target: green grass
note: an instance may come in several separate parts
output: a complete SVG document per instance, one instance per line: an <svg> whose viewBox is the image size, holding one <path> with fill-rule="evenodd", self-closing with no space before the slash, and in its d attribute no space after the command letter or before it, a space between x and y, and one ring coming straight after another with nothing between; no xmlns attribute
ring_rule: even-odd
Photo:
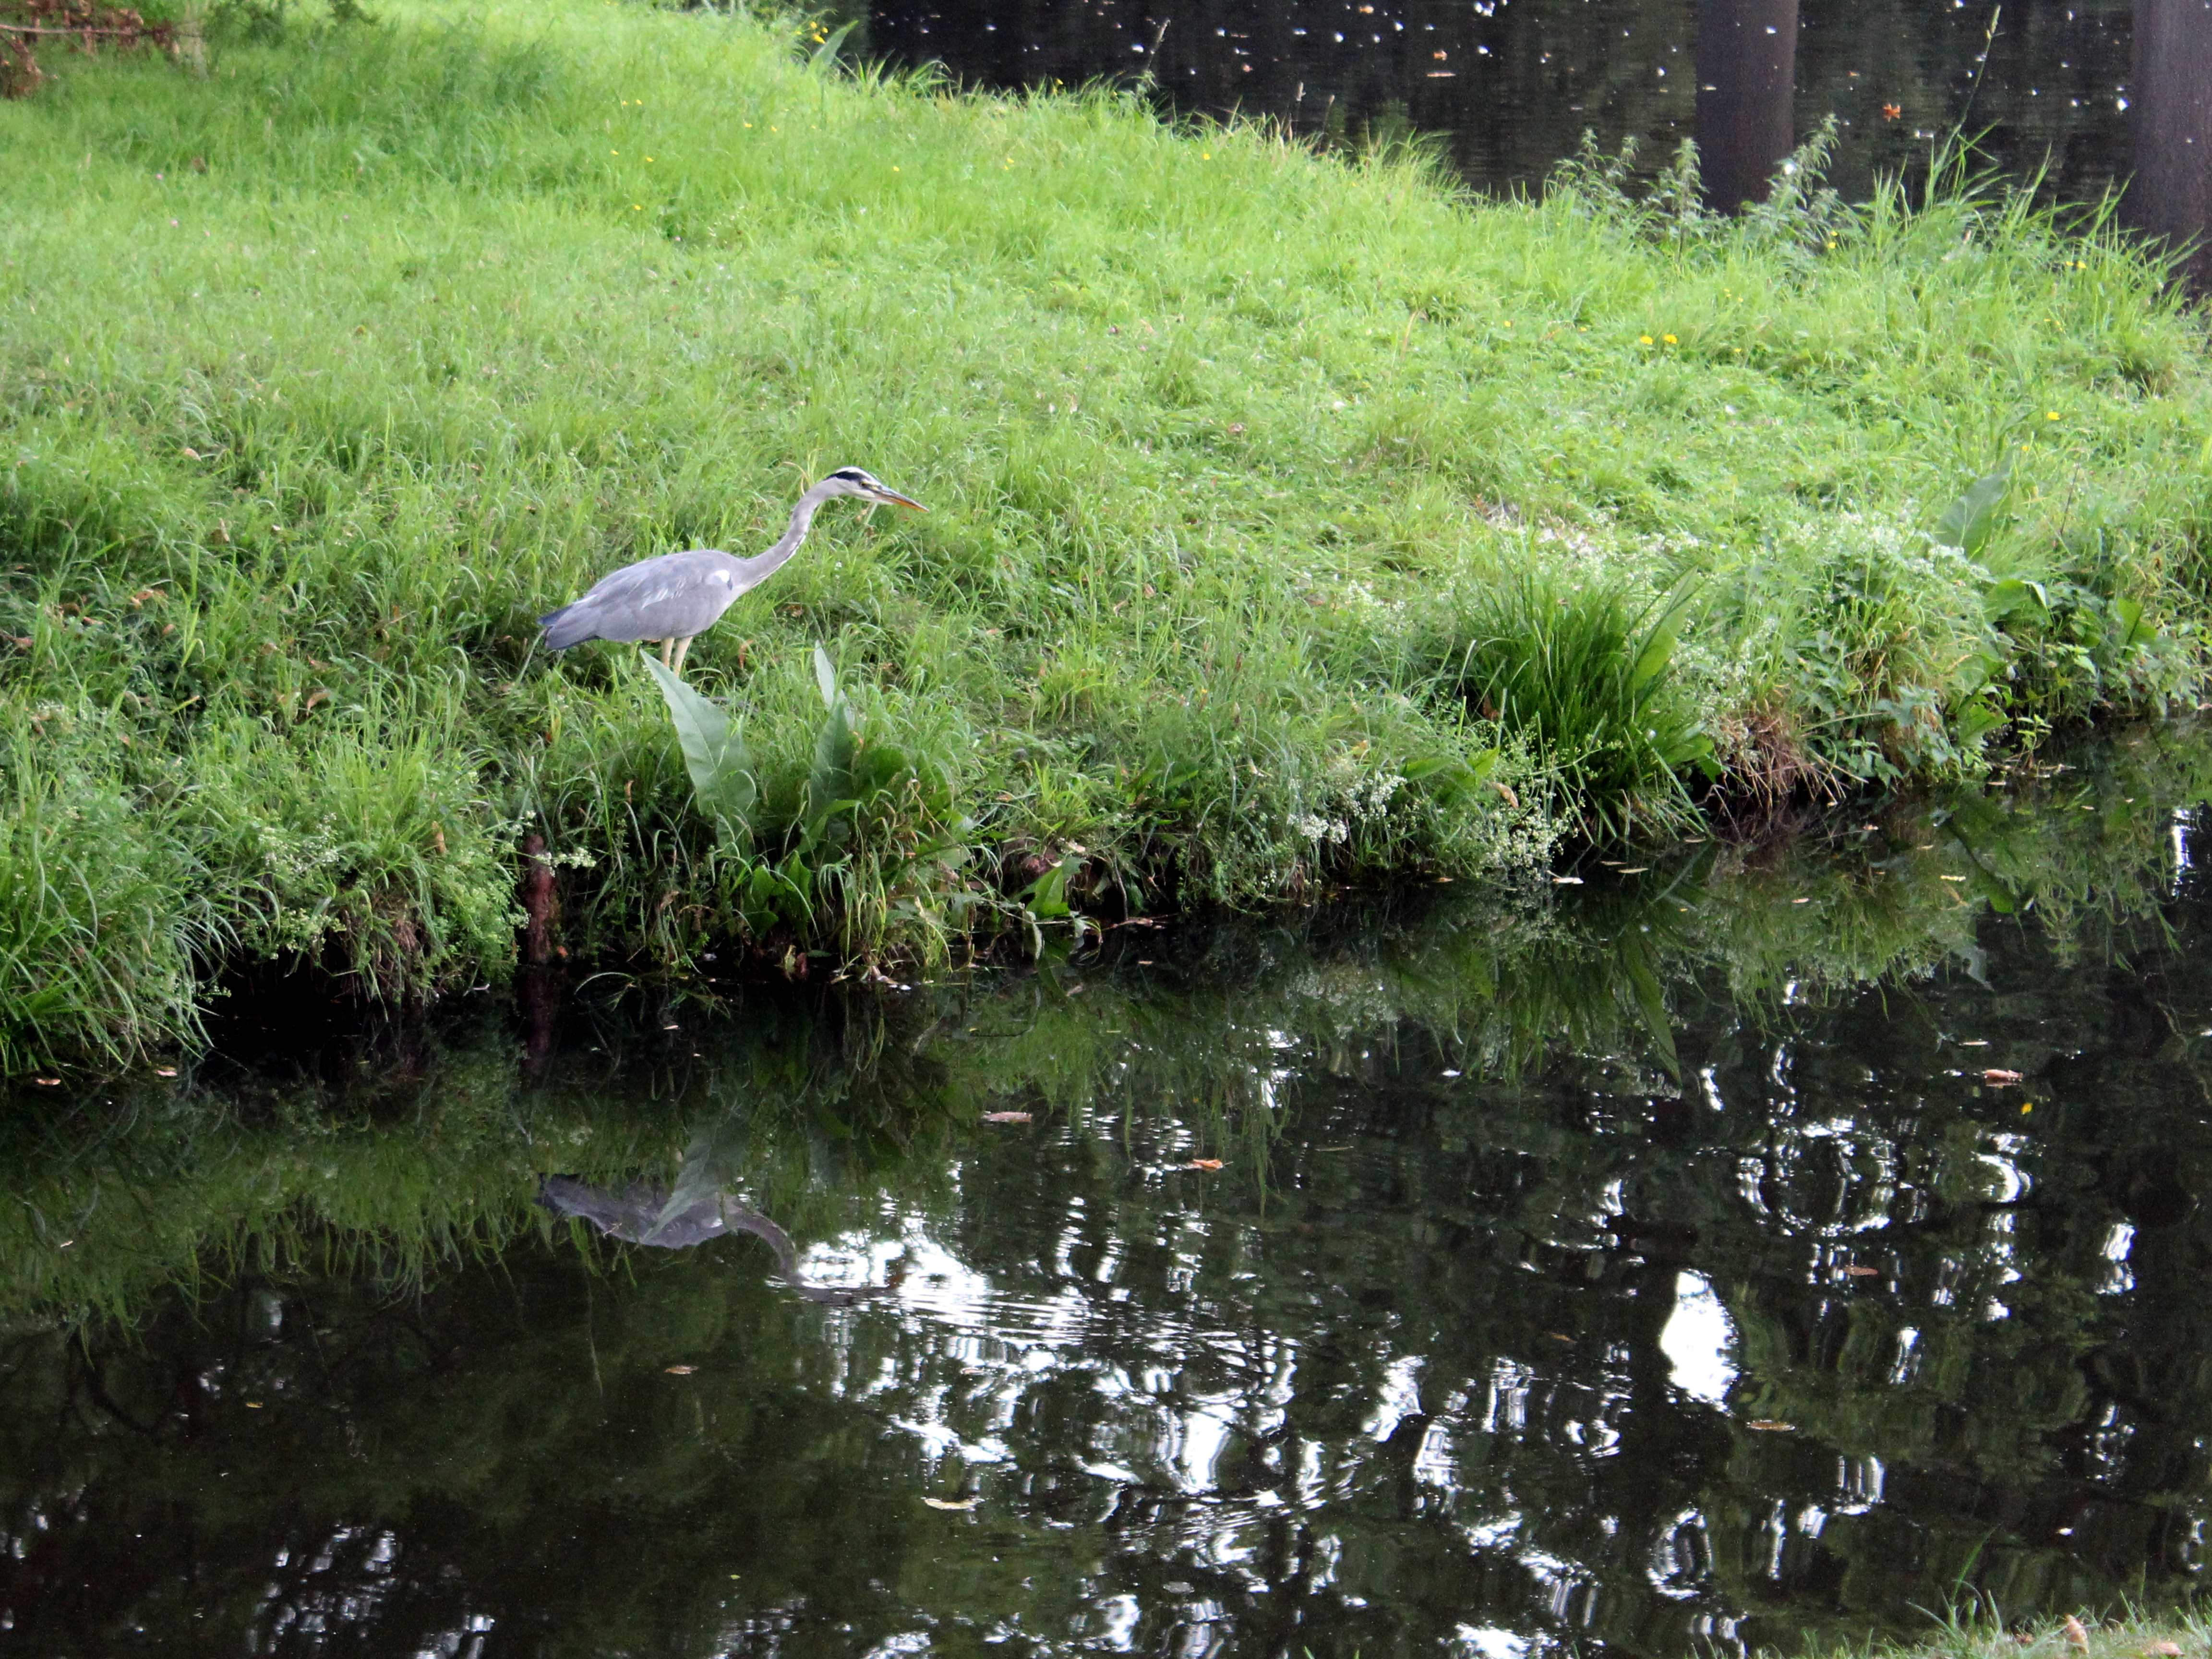
<svg viewBox="0 0 2212 1659"><path fill-rule="evenodd" d="M1643 690L1679 712L1736 793L1972 773L1995 744L2195 694L2212 502L2203 327L2100 223L2074 236L2021 203L1957 191L1844 214L1802 200L1742 226L1659 222L1590 170L1537 206L1464 201L1414 156L1321 160L1262 128L1176 131L1112 90L1010 99L807 65L793 27L572 0L508 9L398 0L368 24L211 25L210 79L157 58L48 58L49 84L1 110L0 741L8 854L0 1058L11 1066L182 1038L227 953L292 954L377 997L416 997L505 967L520 838L542 832L560 863L565 946L679 966L708 947L944 958L970 928L1026 930L1024 906L1255 904L1411 871L1474 876L1539 866L1575 826L1681 822L1678 744L1601 775L1602 734L1484 720L1462 680L1468 649L1520 582L1617 594L1626 617L1679 593L1678 648ZM693 648L693 682L741 714L758 805L738 839L698 812L660 693L623 647L536 653L533 619L622 562L685 544L765 547L807 479L860 464L933 508L896 522L833 506L800 557ZM811 659L818 640L838 666L858 739L902 759L825 839L809 817L823 720ZM1932 543L1943 507L2005 458L2013 483L1976 558ZM99 870L67 890L38 870Z"/></svg>
<svg viewBox="0 0 2212 1659"><path fill-rule="evenodd" d="M1798 1650L1815 1659L2201 1659L2212 1647L2212 1622L2191 1606L2168 1612L2130 1609L2112 1619L2083 1616L2038 1619L2031 1623L2008 1622L1995 1609L1955 1612L1938 1621L1925 1639L1875 1641L1853 1645L1816 1644Z"/></svg>

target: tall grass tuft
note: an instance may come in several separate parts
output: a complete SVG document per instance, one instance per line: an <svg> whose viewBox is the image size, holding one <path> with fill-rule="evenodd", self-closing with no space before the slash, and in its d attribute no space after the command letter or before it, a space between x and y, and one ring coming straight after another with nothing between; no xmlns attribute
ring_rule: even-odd
<svg viewBox="0 0 2212 1659"><path fill-rule="evenodd" d="M1712 743L1699 728L1693 708L1671 675L1676 607L1657 599L1641 601L1617 582L1571 586L1533 570L1505 579L1483 594L1471 615L1453 689L1473 711L1530 740L1557 772L1589 833L1603 837L1679 832L1699 819L1685 775L1711 769Z"/></svg>
<svg viewBox="0 0 2212 1659"><path fill-rule="evenodd" d="M114 781L79 772L40 777L19 764L9 768L12 787L0 807L0 1073L12 1073L89 1056L111 1064L129 1063L153 1049L198 1036L201 977L230 939L205 891L206 871L172 826L153 822Z"/></svg>

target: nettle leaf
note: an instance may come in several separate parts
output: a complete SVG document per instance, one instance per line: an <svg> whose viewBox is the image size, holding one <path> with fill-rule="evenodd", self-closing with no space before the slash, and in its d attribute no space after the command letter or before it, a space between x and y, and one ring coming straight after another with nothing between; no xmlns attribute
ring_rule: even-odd
<svg viewBox="0 0 2212 1659"><path fill-rule="evenodd" d="M701 695L655 659L648 655L643 659L666 701L700 810L731 836L747 832L749 815L757 798L757 789L749 751L738 727L721 708Z"/></svg>
<svg viewBox="0 0 2212 1659"><path fill-rule="evenodd" d="M1978 556L1995 530L1996 517L2010 487L2010 459L1977 481L1941 515L1933 535L1937 544L1959 549L1970 558Z"/></svg>
<svg viewBox="0 0 2212 1659"><path fill-rule="evenodd" d="M823 645L817 642L813 650L813 665L817 687L826 710L834 713L842 697L836 670Z"/></svg>
<svg viewBox="0 0 2212 1659"><path fill-rule="evenodd" d="M2049 595L2041 582L2021 578L2007 578L1994 583L1984 596L1984 612L1991 621L2004 621L2024 609L2032 599L2047 611L2050 608Z"/></svg>

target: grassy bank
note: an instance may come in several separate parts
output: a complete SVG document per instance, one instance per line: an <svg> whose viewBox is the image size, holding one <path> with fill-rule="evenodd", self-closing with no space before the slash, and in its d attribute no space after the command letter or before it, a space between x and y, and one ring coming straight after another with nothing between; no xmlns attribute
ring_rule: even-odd
<svg viewBox="0 0 2212 1659"><path fill-rule="evenodd" d="M1121 94L986 100L810 64L788 27L574 1L507 10L405 3L340 27L218 11L204 82L159 58L53 61L37 97L0 107L9 238L0 257L0 1063L135 1048L189 1031L216 963L289 954L381 997L495 975L512 957L522 840L542 834L557 863L566 948L680 964L708 950L943 956L958 937L1078 907L1261 902L1360 877L1530 870L1577 830L1685 824L1711 775L1730 799L1964 772L2062 722L2194 695L2211 500L2203 330L2110 235L2065 236L2025 207L1954 196L1845 214L1794 196L1755 222L1721 227L1640 210L1593 167L1540 205L1468 204L1410 160L1320 161L1259 131L1175 132ZM693 649L693 681L741 712L759 786L747 823L720 836L696 810L659 694L623 647L536 653L533 619L619 562L684 544L764 547L808 477L863 465L933 508L896 524L832 507L802 556ZM861 746L825 775L814 642L836 661ZM1944 510L2002 465L1979 516Z"/></svg>
<svg viewBox="0 0 2212 1659"><path fill-rule="evenodd" d="M2090 1617L2039 1620L2031 1625L2012 1625L1995 1617L1955 1615L1938 1625L1924 1640L1879 1642L1856 1647L1825 1647L1813 1650L1838 1658L1846 1653L1869 1659L2197 1659L2212 1648L2212 1626L2192 1609L2166 1613L2134 1613L2104 1620Z"/></svg>

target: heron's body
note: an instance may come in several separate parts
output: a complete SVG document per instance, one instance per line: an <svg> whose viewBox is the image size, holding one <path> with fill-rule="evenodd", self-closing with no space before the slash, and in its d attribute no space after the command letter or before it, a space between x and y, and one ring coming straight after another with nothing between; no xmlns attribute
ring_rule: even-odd
<svg viewBox="0 0 2212 1659"><path fill-rule="evenodd" d="M748 1232L767 1243L776 1256L779 1270L787 1285L800 1296L815 1302L842 1306L887 1293L888 1287L822 1285L806 1279L793 1240L773 1219L725 1193L716 1192L671 1213L669 1189L641 1182L617 1188L593 1185L572 1177L557 1176L541 1178L538 1203L561 1215L585 1220L605 1235L642 1246L684 1249L736 1231Z"/></svg>
<svg viewBox="0 0 2212 1659"><path fill-rule="evenodd" d="M795 507L784 536L766 553L744 559L717 550L698 549L659 555L622 568L601 580L580 599L540 618L547 647L556 653L592 639L624 642L658 641L665 660L678 670L690 640L713 625L736 599L771 576L799 550L822 503L842 495L920 508L921 504L882 484L860 469L846 469L833 473L805 492Z"/></svg>
<svg viewBox="0 0 2212 1659"><path fill-rule="evenodd" d="M667 553L623 567L601 580L580 599L542 618L547 646L556 652L595 638L622 642L691 639L712 626L737 598L764 580L782 561L772 555L748 561L716 550L702 549Z"/></svg>

